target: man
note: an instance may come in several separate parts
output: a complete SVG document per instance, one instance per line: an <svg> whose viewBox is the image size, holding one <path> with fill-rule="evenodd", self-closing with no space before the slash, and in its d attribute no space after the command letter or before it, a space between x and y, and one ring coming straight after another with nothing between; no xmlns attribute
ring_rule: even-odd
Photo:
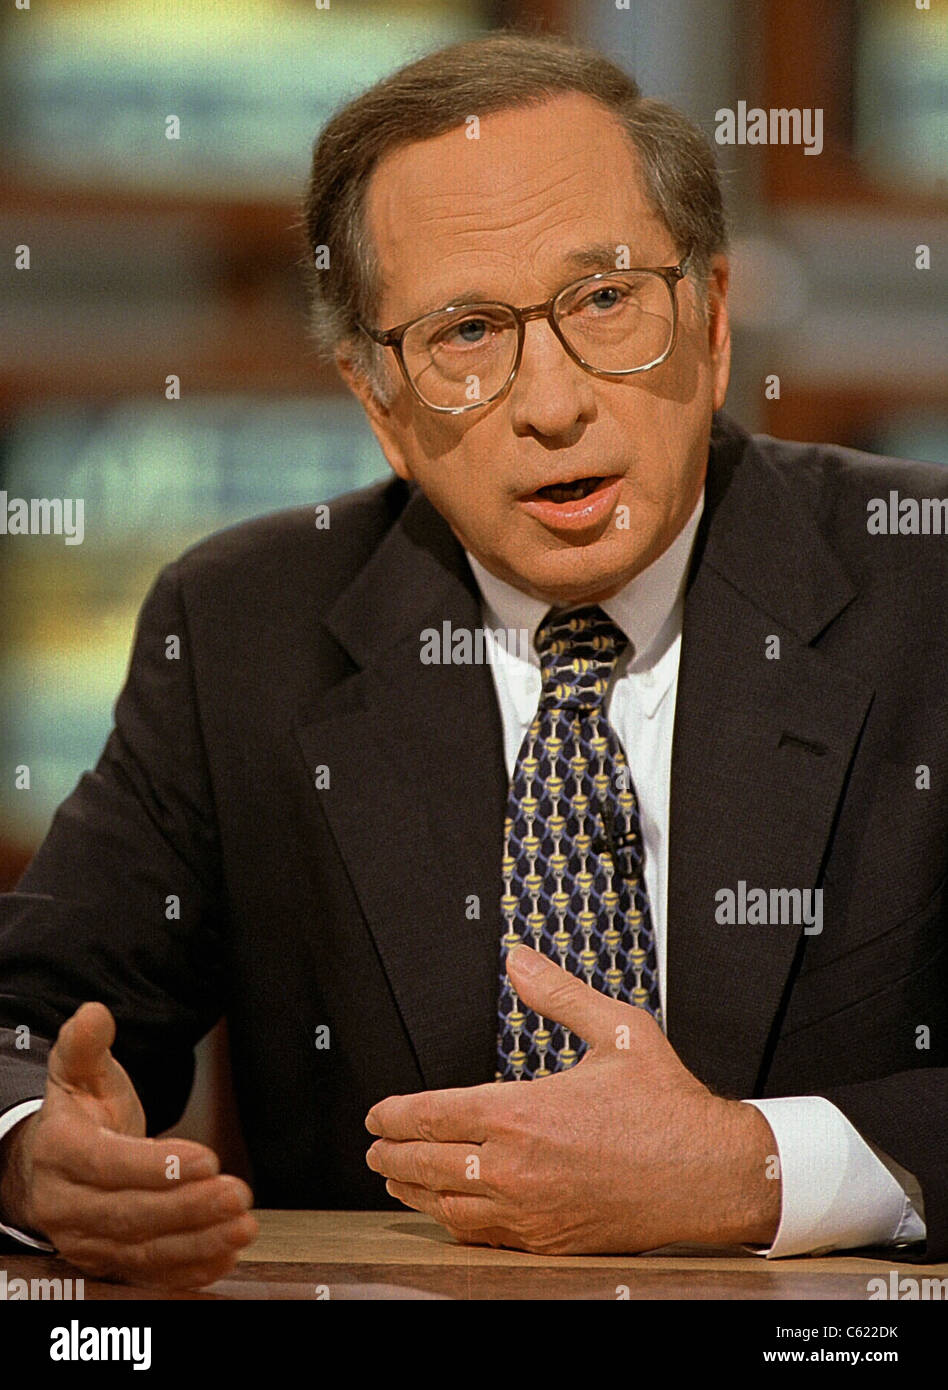
<svg viewBox="0 0 948 1390"><path fill-rule="evenodd" d="M875 1245L931 1261L948 1251L945 923L948 652L935 612L946 588L940 537L870 534L866 504L875 497L948 498L940 470L748 436L721 415L729 369L725 235L712 159L699 134L603 60L559 42L497 36L437 53L380 84L334 118L317 145L307 207L315 329L364 407L396 478L334 502L328 531L305 509L239 526L196 547L160 575L142 611L129 676L103 758L67 801L5 911L2 939L5 1123L0 1208L11 1229L33 1230L90 1273L185 1286L219 1278L255 1232L250 1193L198 1145L144 1138L172 1124L188 1096L193 1044L227 1012L238 1100L261 1206L366 1207L396 1199L433 1215L460 1239L544 1251L633 1252L680 1240L748 1244L774 1255ZM487 627L490 661L476 660L475 632ZM16 1052L16 1027L26 1024L32 1050Z"/></svg>

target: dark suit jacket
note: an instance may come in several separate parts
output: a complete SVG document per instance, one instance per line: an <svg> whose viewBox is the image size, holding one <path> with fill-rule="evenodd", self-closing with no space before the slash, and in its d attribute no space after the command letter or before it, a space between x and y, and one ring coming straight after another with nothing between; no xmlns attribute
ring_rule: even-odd
<svg viewBox="0 0 948 1390"><path fill-rule="evenodd" d="M102 999L118 1018L116 1053L140 1091L152 1134L174 1123L189 1096L195 1042L226 1012L237 1096L260 1205L326 1208L395 1206L365 1162L365 1111L385 1095L492 1081L495 1059L501 841L507 787L499 712L489 666L422 665L421 629L479 625L479 594L459 543L422 493L394 478L334 501L328 532L306 507L243 524L200 543L159 575L142 610L129 673L103 757L67 800L0 919L0 1026L24 1023L48 1040L83 999ZM948 471L749 435L719 416L712 439L706 501L687 589L672 766L668 924L668 1036L686 1065L718 1093L738 1098L817 1093L835 1102L865 1136L921 1181L929 1235L925 1259L948 1257L948 991L946 987L946 862L948 858L948 642L945 537L868 535L866 501L897 487L903 495L948 496ZM752 887L823 887L823 934L806 936L800 926L719 926L715 893L742 880ZM42 1045L17 1053L5 1033L0 1105L42 1092ZM318 1026L329 1025L331 1046L315 1047ZM180 658L166 658L170 634L181 638ZM766 658L768 637L780 637L780 659ZM921 764L930 767L930 790L916 786ZM480 897L480 920L466 913L470 894Z"/></svg>

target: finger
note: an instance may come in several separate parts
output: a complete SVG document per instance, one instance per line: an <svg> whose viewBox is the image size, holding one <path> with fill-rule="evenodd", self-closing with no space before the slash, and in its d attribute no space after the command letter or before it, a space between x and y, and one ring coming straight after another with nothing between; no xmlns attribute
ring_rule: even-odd
<svg viewBox="0 0 948 1390"><path fill-rule="evenodd" d="M156 1288L169 1291L176 1290L194 1290L206 1288L224 1278L235 1269L239 1261L239 1250L234 1250L216 1258L184 1266L176 1266L174 1270L164 1271L154 1277L140 1277L138 1282L143 1287Z"/></svg>
<svg viewBox="0 0 948 1390"><path fill-rule="evenodd" d="M33 1153L34 1168L47 1169L78 1185L114 1191L125 1189L166 1190L171 1181L187 1182L216 1176L220 1170L219 1160L212 1150L194 1141L176 1138L163 1140L127 1136L92 1122L84 1124L53 1118L38 1128Z"/></svg>
<svg viewBox="0 0 948 1390"><path fill-rule="evenodd" d="M41 1204L45 1228L59 1234L69 1232L77 1237L96 1236L119 1243L140 1243L159 1236L207 1229L238 1218L252 1206L252 1193L245 1183L230 1174L213 1179L181 1185L169 1183L165 1192L129 1190L111 1193L60 1182Z"/></svg>
<svg viewBox="0 0 948 1390"><path fill-rule="evenodd" d="M221 1264L231 1268L238 1251L253 1241L259 1232L259 1225L251 1213L245 1213L240 1218L197 1232L167 1234L131 1245L101 1237L77 1236L64 1240L58 1252L95 1277L116 1278L140 1284L169 1284L193 1276L192 1272Z"/></svg>
<svg viewBox="0 0 948 1390"><path fill-rule="evenodd" d="M428 1143L423 1141L395 1142L379 1138L369 1149L366 1156L367 1165L375 1171L400 1182L420 1185L432 1191L481 1192L486 1190L481 1184L480 1168L481 1154L478 1147L467 1144Z"/></svg>
<svg viewBox="0 0 948 1390"><path fill-rule="evenodd" d="M522 1244L518 1244L517 1240L513 1233L500 1227L480 1228L470 1231L448 1227L449 1232L459 1243L497 1248L522 1249Z"/></svg>
<svg viewBox="0 0 948 1390"><path fill-rule="evenodd" d="M521 1001L544 1018L559 1022L594 1048L615 1047L617 1026L638 1028L645 1011L606 996L543 954L523 944L519 944L508 951L506 967L508 975Z"/></svg>
<svg viewBox="0 0 948 1390"><path fill-rule="evenodd" d="M48 1071L51 1079L68 1089L79 1089L95 1095L101 1094L109 1079L110 1050L115 1038L115 1022L109 1010L99 1002L86 1002L62 1026L48 1058Z"/></svg>
<svg viewBox="0 0 948 1390"><path fill-rule="evenodd" d="M436 1142L483 1143L487 1139L491 1121L507 1103L504 1093L511 1088L501 1083L495 1082L477 1086L388 1097L371 1108L366 1117L365 1126L373 1135L399 1141L416 1139Z"/></svg>
<svg viewBox="0 0 948 1390"><path fill-rule="evenodd" d="M498 1212L496 1207L488 1198L472 1195L464 1195L450 1192L438 1193L418 1185L388 1180L385 1187L389 1194L410 1208L429 1215L443 1225L457 1231L472 1232L498 1227Z"/></svg>
<svg viewBox="0 0 948 1390"><path fill-rule="evenodd" d="M217 1258L186 1266L179 1266L152 1279L145 1278L142 1282L145 1287L153 1287L169 1290L202 1289L214 1284L234 1271L239 1262L239 1250L233 1250Z"/></svg>

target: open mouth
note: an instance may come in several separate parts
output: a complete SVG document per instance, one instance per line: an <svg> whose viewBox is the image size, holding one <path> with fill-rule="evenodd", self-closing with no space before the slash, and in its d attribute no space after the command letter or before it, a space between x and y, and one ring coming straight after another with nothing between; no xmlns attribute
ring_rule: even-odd
<svg viewBox="0 0 948 1390"><path fill-rule="evenodd" d="M615 509L620 496L623 474L609 475L592 475L546 485L519 499L519 505L528 516L557 535L568 533L601 533Z"/></svg>
<svg viewBox="0 0 948 1390"><path fill-rule="evenodd" d="M566 503L581 500L597 489L606 479L602 476L593 476L577 479L568 483L558 483L545 486L537 490L532 496L549 500L555 503Z"/></svg>

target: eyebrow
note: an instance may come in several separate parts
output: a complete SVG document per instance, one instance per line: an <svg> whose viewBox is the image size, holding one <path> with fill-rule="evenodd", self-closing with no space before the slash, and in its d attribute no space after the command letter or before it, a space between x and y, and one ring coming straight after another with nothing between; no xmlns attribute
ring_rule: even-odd
<svg viewBox="0 0 948 1390"><path fill-rule="evenodd" d="M571 250L562 259L562 264L567 267L594 272L616 269L617 246L623 244L618 242L614 244L602 242ZM454 294L449 298L441 298L418 311L417 317L449 307L480 303L498 302L495 296L476 287L466 289Z"/></svg>

